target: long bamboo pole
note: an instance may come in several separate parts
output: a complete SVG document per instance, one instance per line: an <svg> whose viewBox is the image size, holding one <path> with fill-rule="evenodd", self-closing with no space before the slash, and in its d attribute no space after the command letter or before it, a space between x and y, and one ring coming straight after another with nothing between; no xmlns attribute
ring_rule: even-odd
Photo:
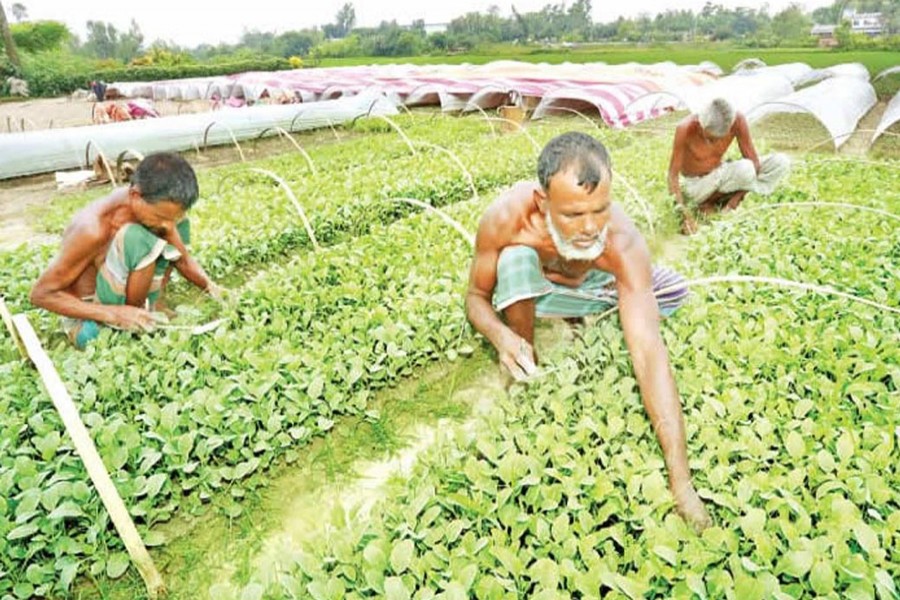
<svg viewBox="0 0 900 600"><path fill-rule="evenodd" d="M146 584L149 598L154 600L167 593L165 585L134 524L123 501L117 491L88 432L79 415L77 409L47 353L43 348L26 315L18 314L13 317L14 324L31 360L37 369L56 409L99 495L135 566Z"/></svg>

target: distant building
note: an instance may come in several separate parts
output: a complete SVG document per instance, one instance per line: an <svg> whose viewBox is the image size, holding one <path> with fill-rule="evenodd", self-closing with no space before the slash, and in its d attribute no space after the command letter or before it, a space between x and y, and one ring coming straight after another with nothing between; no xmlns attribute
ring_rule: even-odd
<svg viewBox="0 0 900 600"><path fill-rule="evenodd" d="M818 39L818 45L821 47L833 47L839 45L834 35L837 28L837 25L821 25L817 24L813 26L810 34Z"/></svg>
<svg viewBox="0 0 900 600"><path fill-rule="evenodd" d="M877 36L882 34L884 29L883 17L881 12L865 13L858 13L853 9L846 9L843 13L842 18L850 22L851 26L851 30L855 33L865 34L871 36Z"/></svg>
<svg viewBox="0 0 900 600"><path fill-rule="evenodd" d="M424 28L426 34L445 33L449 27L449 23L425 23Z"/></svg>
<svg viewBox="0 0 900 600"><path fill-rule="evenodd" d="M878 12L868 13L858 13L853 9L845 9L842 15L842 20L848 22L853 33L871 36L880 36L884 31L884 22L882 13ZM838 25L819 24L815 24L810 31L811 35L818 38L819 46L829 47L839 45L834 35Z"/></svg>

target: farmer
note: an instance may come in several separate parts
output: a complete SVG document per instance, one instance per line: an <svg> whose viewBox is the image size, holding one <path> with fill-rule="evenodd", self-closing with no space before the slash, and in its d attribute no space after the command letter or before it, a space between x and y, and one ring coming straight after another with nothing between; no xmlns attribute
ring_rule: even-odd
<svg viewBox="0 0 900 600"><path fill-rule="evenodd" d="M133 174L130 186L116 189L111 194L88 205L77 213L63 234L60 252L36 282L30 295L34 305L62 315L64 331L76 347L82 348L99 334L99 324L134 331L152 329L158 316L150 311L164 311L163 294L173 266L190 282L214 297L220 297L221 291L185 249L190 240L190 227L186 212L198 198L198 183L192 167L178 154L160 153L144 157Z"/></svg>
<svg viewBox="0 0 900 600"><path fill-rule="evenodd" d="M789 170L789 160L786 155L773 153L759 158L752 142L747 121L743 114L736 112L727 100L718 98L711 101L697 114L692 114L681 121L676 129L668 176L669 191L674 195L677 207L682 212L682 233L695 234L697 226L685 202L685 197L704 215L721 208L728 212L737 208L749 190L766 195L770 194ZM743 159L723 162L723 157L736 137Z"/></svg>
<svg viewBox="0 0 900 600"><path fill-rule="evenodd" d="M102 123L119 122L132 120L132 117L127 108L118 102L99 103L94 107L93 116L94 123Z"/></svg>
<svg viewBox="0 0 900 600"><path fill-rule="evenodd" d="M131 119L135 119L158 118L160 115L150 100L142 98L136 98L126 103L128 112Z"/></svg>
<svg viewBox="0 0 900 600"><path fill-rule="evenodd" d="M105 82L95 80L90 82L89 87L94 92L95 98L97 102L101 102L105 101L106 97L107 85Z"/></svg>
<svg viewBox="0 0 900 600"><path fill-rule="evenodd" d="M679 513L699 531L712 523L692 484L686 453L685 432L680 401L659 326L660 315L669 315L684 301L687 291L680 276L666 268L652 267L647 244L630 218L611 198L611 163L604 145L582 133L566 133L550 141L538 157L538 182L520 182L489 205L479 224L466 301L467 318L496 348L501 364L519 381L536 373L534 348L534 317L579 318L617 306L644 405L663 451L671 489Z"/></svg>

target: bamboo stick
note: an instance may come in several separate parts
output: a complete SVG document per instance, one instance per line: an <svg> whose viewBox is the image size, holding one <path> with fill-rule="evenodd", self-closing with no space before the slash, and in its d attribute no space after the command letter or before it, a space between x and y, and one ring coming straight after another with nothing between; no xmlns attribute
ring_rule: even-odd
<svg viewBox="0 0 900 600"><path fill-rule="evenodd" d="M18 314L13 317L13 321L32 361L37 369L56 409L99 495L135 566L146 584L149 599L154 600L167 593L165 585L135 526L123 501L119 495L85 426L82 421L74 404L51 360L43 348L26 315Z"/></svg>
<svg viewBox="0 0 900 600"><path fill-rule="evenodd" d="M12 316L8 309L2 296L0 296L0 315L21 355L23 358L27 358L27 353L23 344L17 332L13 323Z"/></svg>

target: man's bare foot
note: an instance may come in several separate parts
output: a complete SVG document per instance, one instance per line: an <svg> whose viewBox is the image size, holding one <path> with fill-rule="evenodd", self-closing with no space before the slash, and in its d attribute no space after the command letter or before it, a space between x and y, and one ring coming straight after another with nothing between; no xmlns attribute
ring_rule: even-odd
<svg viewBox="0 0 900 600"><path fill-rule="evenodd" d="M676 507L676 511L698 534L712 525L712 520L707 511L702 501L690 483L680 486L677 490L673 491Z"/></svg>
<svg viewBox="0 0 900 600"><path fill-rule="evenodd" d="M734 194L728 201L722 211L724 213L730 212L738 208L738 207L747 193L746 191L741 191Z"/></svg>
<svg viewBox="0 0 900 600"><path fill-rule="evenodd" d="M697 212L701 215L705 216L709 216L715 213L718 209L718 204L702 204L697 206Z"/></svg>
<svg viewBox="0 0 900 600"><path fill-rule="evenodd" d="M691 216L686 214L684 217L681 230L683 235L691 235L695 234L698 230L698 226L695 220Z"/></svg>

